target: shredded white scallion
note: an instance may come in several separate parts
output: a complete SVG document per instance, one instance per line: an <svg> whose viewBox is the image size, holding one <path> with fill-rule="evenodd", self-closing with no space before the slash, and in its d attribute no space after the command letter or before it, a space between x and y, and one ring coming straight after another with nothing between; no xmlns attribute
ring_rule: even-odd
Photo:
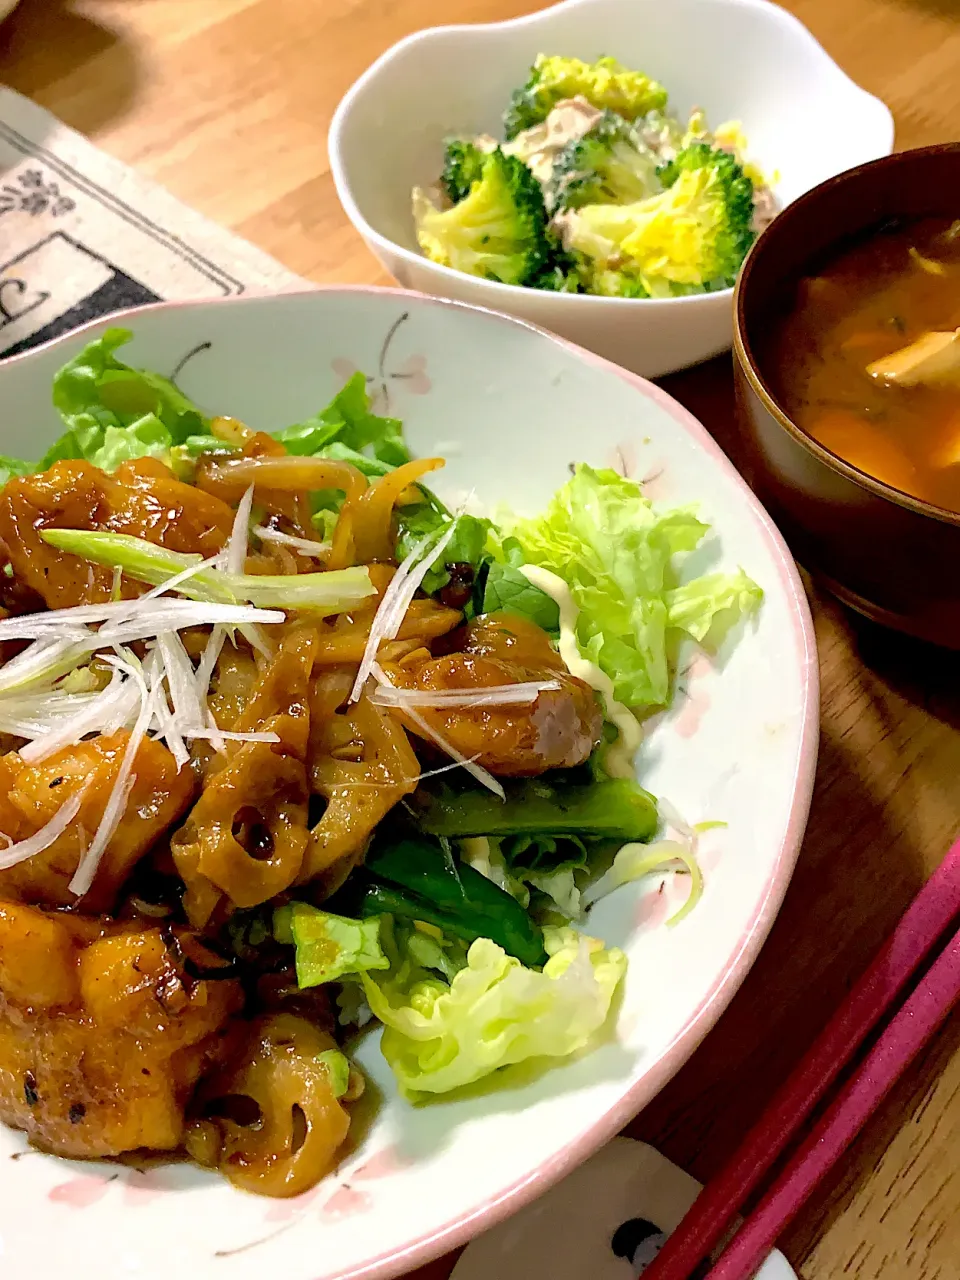
<svg viewBox="0 0 960 1280"><path fill-rule="evenodd" d="M175 722L181 732L191 727L202 727L205 723L204 708L199 696L193 665L178 635L173 632L161 632L157 637L156 644L163 666L170 695Z"/></svg>
<svg viewBox="0 0 960 1280"><path fill-rule="evenodd" d="M438 541L433 533L419 540L398 568L386 589L371 624L370 632L349 701L353 702L358 699L374 666L381 642L394 639L398 633L411 602L427 573L443 552L456 531L457 515Z"/></svg>
<svg viewBox="0 0 960 1280"><path fill-rule="evenodd" d="M250 521L254 496L254 485L251 484L241 499L236 512L231 534L225 549L224 559L227 573L236 575L243 574L248 550Z"/></svg>
<svg viewBox="0 0 960 1280"><path fill-rule="evenodd" d="M502 800L506 799L505 792L499 781L473 758L464 756L459 750L439 733L412 707L404 708L409 718L440 748L484 786L490 790ZM372 665L372 672L379 685L390 688L394 687L380 666L375 661Z"/></svg>
<svg viewBox="0 0 960 1280"><path fill-rule="evenodd" d="M280 736L273 732L252 731L248 732L238 732L222 730L216 727L209 728L191 727L183 731L184 737L191 739L208 739L212 740L216 738L227 741L248 742L258 742L272 744L280 742Z"/></svg>
<svg viewBox="0 0 960 1280"><path fill-rule="evenodd" d="M83 897L90 889L103 856L122 819L127 800L136 781L134 767L137 755L155 714L156 700L159 690L159 681L148 690L141 668L120 658L108 659L112 664L125 672L135 681L140 694L141 704L138 716L127 743L116 778L93 840L82 857L67 888L79 898Z"/></svg>
<svg viewBox="0 0 960 1280"><path fill-rule="evenodd" d="M6 663L0 669L0 694L16 691L20 692L38 685L51 683L75 668L99 646L100 642L96 637L81 640L74 639L52 640L48 638L38 639L26 649Z"/></svg>
<svg viewBox="0 0 960 1280"><path fill-rule="evenodd" d="M108 724L124 704L124 679L120 672L115 670L107 687L98 695L86 695L85 705L31 742L21 748L19 754L24 761L31 764L44 760L63 748L80 742L88 734L102 732L104 725Z"/></svg>
<svg viewBox="0 0 960 1280"><path fill-rule="evenodd" d="M325 558L332 549L332 542L324 542L301 538L293 535L286 534L281 531L261 525L253 527L253 532L261 541L289 547L306 557Z"/></svg>
<svg viewBox="0 0 960 1280"><path fill-rule="evenodd" d="M253 606L198 602L179 598L160 599L144 596L133 602L79 607L75 610L58 610L0 620L0 640L34 640L65 649L69 645L89 647L78 651L82 657L92 647L107 647L116 641L153 638L161 630L173 631L204 625L276 624L286 620L286 614L278 609L262 609ZM0 690L4 687L3 676L24 659L31 650L27 650L0 668ZM89 625L102 624L99 632L90 632Z"/></svg>
<svg viewBox="0 0 960 1280"><path fill-rule="evenodd" d="M82 789L68 798L47 823L31 836L21 841L12 843L9 836L4 836L8 843L6 848L0 851L0 870L6 870L37 855L52 845L74 820L79 812L89 785L89 781Z"/></svg>
<svg viewBox="0 0 960 1280"><path fill-rule="evenodd" d="M543 693L560 689L559 681L523 681L512 685L493 686L480 689L411 690L393 686L379 685L370 699L379 705L406 709L410 707L445 708L521 705L529 705Z"/></svg>

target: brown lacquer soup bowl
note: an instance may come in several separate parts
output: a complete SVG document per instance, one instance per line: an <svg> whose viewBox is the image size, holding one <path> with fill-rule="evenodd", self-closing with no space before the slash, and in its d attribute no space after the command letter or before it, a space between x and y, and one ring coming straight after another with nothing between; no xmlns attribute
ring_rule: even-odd
<svg viewBox="0 0 960 1280"><path fill-rule="evenodd" d="M798 285L848 248L878 233L926 219L960 219L960 143L898 153L850 170L820 185L791 204L759 238L744 265L736 292L735 370L738 408L747 478L785 535L799 561L845 603L878 622L945 646L960 649L960 513L908 494L852 465L801 428L787 409L781 387L782 362L791 355L773 340L795 303Z"/></svg>

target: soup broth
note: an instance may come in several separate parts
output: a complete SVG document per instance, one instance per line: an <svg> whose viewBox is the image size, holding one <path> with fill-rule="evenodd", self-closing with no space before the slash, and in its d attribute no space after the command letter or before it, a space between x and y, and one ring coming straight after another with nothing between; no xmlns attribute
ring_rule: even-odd
<svg viewBox="0 0 960 1280"><path fill-rule="evenodd" d="M791 308L774 330L767 362L777 400L798 426L846 462L901 491L960 513L960 222L948 219L926 219L879 230L836 256L815 275L801 280Z"/></svg>

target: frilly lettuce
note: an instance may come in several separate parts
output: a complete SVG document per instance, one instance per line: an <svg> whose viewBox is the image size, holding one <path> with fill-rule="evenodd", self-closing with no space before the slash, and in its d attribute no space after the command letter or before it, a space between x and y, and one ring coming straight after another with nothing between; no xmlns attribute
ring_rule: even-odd
<svg viewBox="0 0 960 1280"><path fill-rule="evenodd" d="M679 585L673 557L695 550L709 528L687 508L658 513L642 494L640 486L610 470L596 470L582 463L568 482L557 491L542 517L512 520L509 527L530 563L545 567L565 580L579 609L577 639L581 652L612 678L616 699L632 707L663 705L669 700L668 629L673 628L699 639L719 640L728 626L757 609L763 593L745 574L713 574Z"/></svg>
<svg viewBox="0 0 960 1280"><path fill-rule="evenodd" d="M53 377L53 402L67 429L37 463L0 458L0 485L11 475L45 470L59 460L84 459L110 472L126 461L149 455L178 468L207 452L230 453L232 448L209 434L210 420L170 379L151 371L132 368L121 361L115 353L134 336L129 330L113 327L88 344ZM354 374L329 404L314 417L275 433L289 453L346 458L368 474L380 475L411 457L403 441L402 422L372 413L364 374Z"/></svg>
<svg viewBox="0 0 960 1280"><path fill-rule="evenodd" d="M544 928L544 939L549 958L542 971L527 969L487 938L478 939L469 947L466 964L448 984L431 971L406 969L401 975L364 973L362 979L370 1008L383 1024L382 1051L406 1096L442 1094L481 1079L504 1066L539 1057L566 1057L584 1047L605 1023L615 991L626 969L625 955L569 928Z"/></svg>
<svg viewBox="0 0 960 1280"><path fill-rule="evenodd" d="M409 460L410 456L403 439L402 423L397 419L382 417L372 413L364 375L358 372L351 377L330 404L313 417L277 432L276 436L291 454L315 456L339 456L331 447L335 445L359 455L370 449L374 458L390 467L397 466Z"/></svg>
<svg viewBox="0 0 960 1280"><path fill-rule="evenodd" d="M542 893L551 901L554 909L569 920L578 920L582 914L581 892L576 880L574 867L568 863L549 871L527 871L523 873L523 881Z"/></svg>
<svg viewBox="0 0 960 1280"><path fill-rule="evenodd" d="M61 459L85 459L109 471L127 460L147 455L167 459L172 446L182 444L188 437L208 433L208 422L199 409L167 378L153 372L134 369L118 360L115 351L133 338L131 331L113 327L88 345L56 373L53 384L53 401L67 429L35 467L42 471Z"/></svg>
<svg viewBox="0 0 960 1280"><path fill-rule="evenodd" d="M11 477L25 475L33 471L33 465L26 460L0 454L0 487L6 484Z"/></svg>

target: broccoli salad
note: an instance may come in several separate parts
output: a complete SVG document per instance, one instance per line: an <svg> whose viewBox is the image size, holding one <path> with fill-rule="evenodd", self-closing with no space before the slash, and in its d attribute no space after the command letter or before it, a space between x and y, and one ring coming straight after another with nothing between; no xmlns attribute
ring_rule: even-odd
<svg viewBox="0 0 960 1280"><path fill-rule="evenodd" d="M611 297L662 298L711 292L732 286L751 242L776 213L775 197L760 171L746 159L747 142L738 123L730 122L710 130L703 112L696 109L685 122L668 110L668 93L662 85L606 56L591 65L577 59L541 54L503 114L504 141L486 135L448 138L438 188L413 191L413 211L419 248L434 262L465 273L511 285Z"/></svg>

